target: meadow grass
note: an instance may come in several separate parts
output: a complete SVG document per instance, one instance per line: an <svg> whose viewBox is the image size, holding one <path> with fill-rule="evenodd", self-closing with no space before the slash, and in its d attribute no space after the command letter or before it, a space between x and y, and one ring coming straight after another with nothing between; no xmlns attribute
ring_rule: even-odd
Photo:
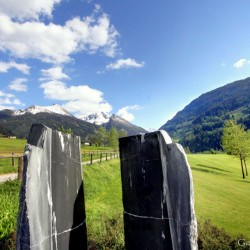
<svg viewBox="0 0 250 250"><path fill-rule="evenodd" d="M14 166L12 166L12 159L10 158L3 158L1 159L0 157L0 174L15 173L17 173L18 160L16 157L14 160Z"/></svg>
<svg viewBox="0 0 250 250"><path fill-rule="evenodd" d="M241 233L250 239L250 176L243 180L241 174L240 161L237 159L225 154L188 154L188 160L192 170L194 184L195 198L195 206L196 214L198 219L210 219L213 224L223 228L233 236L235 237Z"/></svg>
<svg viewBox="0 0 250 250"><path fill-rule="evenodd" d="M249 212L250 202L250 176L243 180L241 176L240 164L238 160L227 155L221 154L189 154L188 159L191 166L194 181L195 197L195 208L197 217L199 221L209 219L215 225L222 228L236 238L237 235L243 234L248 239L250 239L250 216ZM119 159L115 159L106 162L83 166L85 201L87 221L87 228L89 244L97 249L123 249L123 214L120 168ZM16 217L18 206L18 199L19 185L17 181L0 184L0 241L3 236L14 231L16 227Z"/></svg>
<svg viewBox="0 0 250 250"><path fill-rule="evenodd" d="M16 139L4 138L0 138L0 155L11 155L12 153L17 154L22 154L24 152L24 148L26 143L26 139Z"/></svg>
<svg viewBox="0 0 250 250"><path fill-rule="evenodd" d="M123 240L123 224L122 222L123 218L122 195L121 187L120 166L119 159L114 159L107 162L99 163L92 165L84 166L84 184L85 200L87 223L87 227L89 244L93 245L99 249L119 249L123 248L124 241Z"/></svg>
<svg viewBox="0 0 250 250"><path fill-rule="evenodd" d="M2 184L0 184L0 233L0 244L3 239L8 237L16 231L16 225L18 209L19 199L19 193L20 185L19 181L15 180L17 181L8 181ZM1 245L0 248L1 250Z"/></svg>
<svg viewBox="0 0 250 250"><path fill-rule="evenodd" d="M4 138L0 138L0 156L3 155L10 155L13 153L18 154L22 154L24 151L25 143L26 145L27 141L26 139L16 139ZM102 146L98 147L94 146L86 146L82 144L81 147L81 152L92 151L113 151L114 149L110 147L106 147Z"/></svg>
<svg viewBox="0 0 250 250"><path fill-rule="evenodd" d="M22 154L24 153L24 149L27 142L27 140L25 139L16 139L4 138L0 138L0 156L10 156L13 154L11 153L18 154ZM13 168L12 164L12 160L11 158L5 159L1 159L0 157L0 174L15 173L17 172L18 160L19 159L15 158L15 163ZM85 152L106 151L113 151L113 149L109 147L103 147L89 146L81 145L82 159L82 161L90 161L90 156ZM93 160L100 159L100 154L93 154ZM102 160L104 161L106 156L107 155L102 155Z"/></svg>

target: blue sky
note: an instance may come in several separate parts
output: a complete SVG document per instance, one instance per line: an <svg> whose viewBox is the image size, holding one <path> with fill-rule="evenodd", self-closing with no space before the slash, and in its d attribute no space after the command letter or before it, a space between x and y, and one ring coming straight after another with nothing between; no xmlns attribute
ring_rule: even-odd
<svg viewBox="0 0 250 250"><path fill-rule="evenodd" d="M139 126L157 129L194 99L204 93L233 81L248 77L250 68L250 23L249 14L250 0L171 1L167 0L127 1L61 0L45 0L41 1L25 0L21 1L11 0L0 0L0 109L24 109L32 105L40 105L45 106L55 104L61 105L80 118L95 112L102 111L117 114Z"/></svg>

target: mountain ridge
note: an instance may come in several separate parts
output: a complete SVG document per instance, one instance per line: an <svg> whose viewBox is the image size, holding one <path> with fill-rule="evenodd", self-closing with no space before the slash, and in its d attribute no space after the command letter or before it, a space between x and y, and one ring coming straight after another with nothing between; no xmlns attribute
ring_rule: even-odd
<svg viewBox="0 0 250 250"><path fill-rule="evenodd" d="M250 128L250 76L248 78L232 82L203 94L188 104L184 109L180 111L170 120L160 127L168 132L173 139L181 143L185 147L189 147L191 151L196 152L208 150L212 149L221 150L221 142L222 131L225 120L234 119L238 122L243 123L248 128Z"/></svg>
<svg viewBox="0 0 250 250"><path fill-rule="evenodd" d="M14 135L18 137L25 138L28 136L29 130L32 124L36 123L40 123L57 130L61 128L62 126L66 129L71 129L77 135L81 136L82 140L88 141L90 136L93 135L100 125L97 125L92 119L92 123L78 118L73 115L65 109L58 105L46 106L41 106L34 105L22 110L20 109L15 111L6 109L0 111L0 133L7 135ZM145 130L142 128L132 124L120 117L106 113L105 123L101 122L107 130L112 128L108 125L112 122L112 126L119 130L122 129L126 131L128 135L132 135L144 132ZM117 117L115 122L113 122L113 117Z"/></svg>

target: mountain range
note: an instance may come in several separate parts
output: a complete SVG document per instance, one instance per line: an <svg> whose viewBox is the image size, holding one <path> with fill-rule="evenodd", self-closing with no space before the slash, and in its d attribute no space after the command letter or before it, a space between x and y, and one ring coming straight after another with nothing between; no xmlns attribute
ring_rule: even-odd
<svg viewBox="0 0 250 250"><path fill-rule="evenodd" d="M94 134L100 125L105 127L108 131L111 127L115 127L119 130L123 129L130 135L146 132L146 130L140 127L134 125L125 120L119 116L102 113L97 113L85 118L85 120L79 119L74 116L69 112L60 106L58 105L54 105L50 106L31 106L23 110L17 110L15 111L6 109L0 111L0 133L6 135L12 135L16 136L20 138L27 138L31 125L35 123L40 123L45 125L53 129L59 129L63 127L66 129L70 129L77 135L81 136L83 141L88 141L89 136Z"/></svg>
<svg viewBox="0 0 250 250"><path fill-rule="evenodd" d="M201 152L213 149L216 150L221 150L221 139L224 123L227 119L233 119L250 129L250 77L245 79L233 82L226 85L203 94L187 105L184 109L180 111L170 120L160 127L160 129L166 130L173 139L175 141L180 143L192 152ZM69 112L58 105L46 106L48 107L38 106L32 106L23 110L0 110L0 134L13 135L23 138L27 137L30 128L33 123L41 123L53 129L58 129L62 127L72 129L75 134L80 136L84 141L88 140L89 136L95 133L99 126L103 126L108 130L113 127L125 130L128 135L133 135L148 132L144 129L134 125L122 118L118 116L102 112L92 114L82 119L78 119Z"/></svg>
<svg viewBox="0 0 250 250"><path fill-rule="evenodd" d="M160 129L165 129L174 140L189 148L191 152L200 152L213 149L217 150L221 150L221 140L222 132L225 120L233 119L240 123L244 124L248 128L250 128L250 77L242 80L236 81L201 95L201 96L194 100L183 109L176 114L173 118L165 123Z"/></svg>

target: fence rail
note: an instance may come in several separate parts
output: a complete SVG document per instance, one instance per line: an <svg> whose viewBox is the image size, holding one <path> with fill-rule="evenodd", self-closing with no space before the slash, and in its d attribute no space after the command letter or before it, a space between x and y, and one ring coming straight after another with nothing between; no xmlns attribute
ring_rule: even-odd
<svg viewBox="0 0 250 250"><path fill-rule="evenodd" d="M11 155L5 155L0 156L0 160L3 159L11 159L11 166L14 167L15 167L15 161L16 163L15 159L19 160L18 161L18 171L17 169L18 173L18 180L22 180L22 176L23 164L23 154L16 154L12 153Z"/></svg>
<svg viewBox="0 0 250 250"><path fill-rule="evenodd" d="M119 157L119 152L117 151L83 151L82 154L82 161L83 163L86 162L91 165L95 162L99 162L98 161L101 163L104 159L105 160L107 161L108 159L117 158ZM86 156L88 160L83 160L86 159Z"/></svg>
<svg viewBox="0 0 250 250"><path fill-rule="evenodd" d="M117 151L103 151L99 150L101 151L83 151L81 152L82 156L82 163L88 165L92 165L93 163L107 161L110 159L117 158L119 158L119 152ZM13 168L16 167L16 163L17 165L18 179L21 180L22 178L23 160L23 156L25 155L18 153L11 153L13 154L0 155L0 161L6 159L11 159L11 163L8 165L12 164L11 165Z"/></svg>

